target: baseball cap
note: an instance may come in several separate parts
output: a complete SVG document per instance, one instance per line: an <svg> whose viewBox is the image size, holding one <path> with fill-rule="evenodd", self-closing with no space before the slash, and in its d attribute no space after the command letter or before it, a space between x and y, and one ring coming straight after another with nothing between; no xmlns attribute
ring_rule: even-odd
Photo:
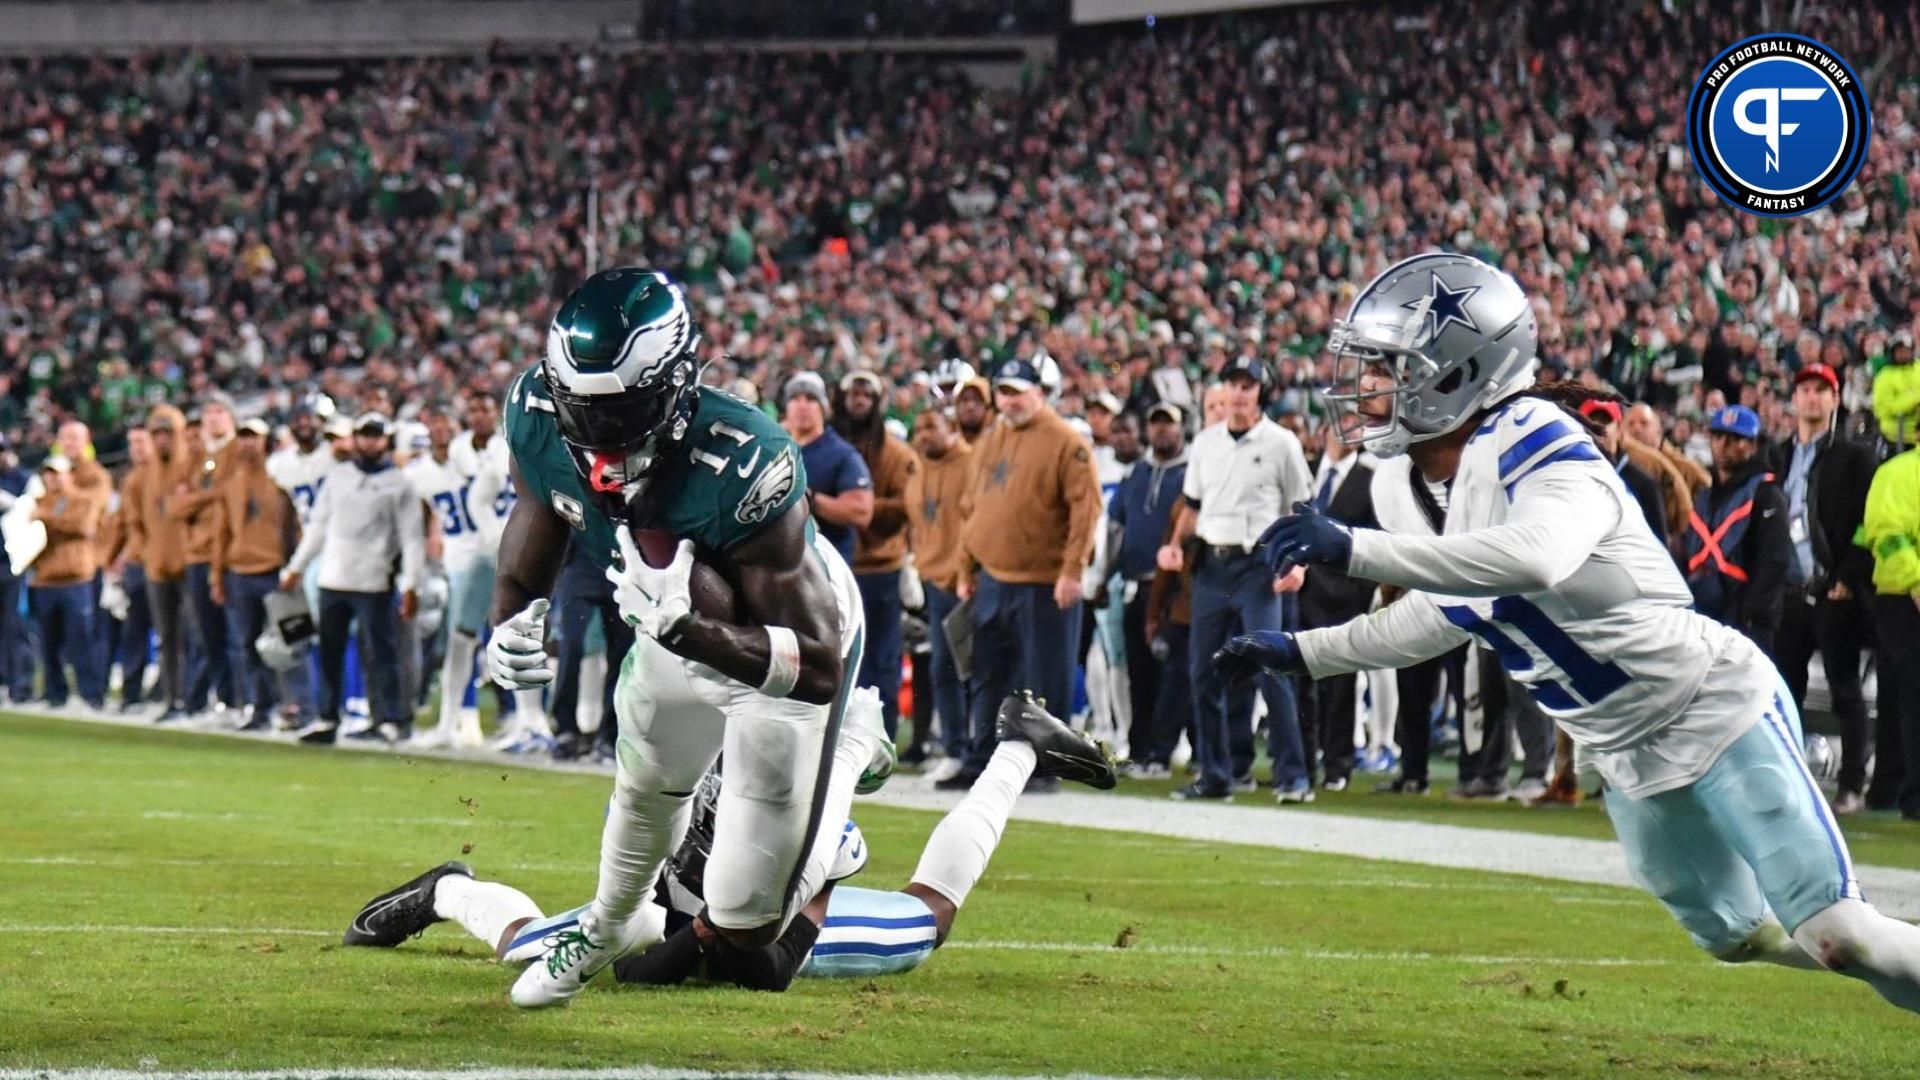
<svg viewBox="0 0 1920 1080"><path fill-rule="evenodd" d="M1594 398L1581 403L1577 408L1581 416L1600 422L1603 416L1606 423L1620 424L1624 414L1619 402L1598 398Z"/></svg>
<svg viewBox="0 0 1920 1080"><path fill-rule="evenodd" d="M856 385L865 384L876 396L884 396L886 389L884 382L877 374L869 370L855 370L849 372L840 380L839 387L840 391L844 393Z"/></svg>
<svg viewBox="0 0 1920 1080"><path fill-rule="evenodd" d="M353 434L376 434L384 437L392 435L392 424L390 419L381 413L371 411L362 414L354 420L352 430Z"/></svg>
<svg viewBox="0 0 1920 1080"><path fill-rule="evenodd" d="M1147 412L1147 419L1151 421L1164 418L1176 424L1182 423L1184 418L1183 412L1178 405L1168 402L1160 402L1149 408Z"/></svg>
<svg viewBox="0 0 1920 1080"><path fill-rule="evenodd" d="M1257 358L1249 356L1240 356L1228 362L1221 372L1222 382L1237 377L1250 379L1262 387L1269 385L1270 376L1266 365Z"/></svg>
<svg viewBox="0 0 1920 1080"><path fill-rule="evenodd" d="M1824 382L1837 393L1841 387L1839 377L1832 367L1824 363L1815 362L1804 366L1794 375L1793 383L1796 387L1802 382L1816 379Z"/></svg>
<svg viewBox="0 0 1920 1080"><path fill-rule="evenodd" d="M63 455L55 454L44 459L40 467L42 471L51 471L65 474L71 472L71 462Z"/></svg>
<svg viewBox="0 0 1920 1080"><path fill-rule="evenodd" d="M351 436L354 429L352 423L343 415L337 414L328 420L323 430L325 435L330 438L343 438Z"/></svg>
<svg viewBox="0 0 1920 1080"><path fill-rule="evenodd" d="M238 433L252 435L264 438L270 434L271 429L264 419L256 417L245 421L238 426Z"/></svg>
<svg viewBox="0 0 1920 1080"><path fill-rule="evenodd" d="M1716 411L1710 419L1709 432L1729 434L1744 438L1757 440L1760 434L1761 426L1759 417L1752 409L1738 405L1731 405Z"/></svg>
<svg viewBox="0 0 1920 1080"><path fill-rule="evenodd" d="M223 392L216 391L201 399L201 410L211 407L217 407L224 408L230 415L236 411L232 398Z"/></svg>
<svg viewBox="0 0 1920 1080"><path fill-rule="evenodd" d="M1086 399L1087 408L1099 407L1112 415L1117 416L1122 412L1122 406L1117 397L1110 392L1102 391L1091 395Z"/></svg>
<svg viewBox="0 0 1920 1080"><path fill-rule="evenodd" d="M1030 360L1023 358L1013 358L1005 361L995 368L993 374L993 381L995 388L1008 387L1024 392L1033 388L1042 382L1041 374L1037 366Z"/></svg>
<svg viewBox="0 0 1920 1080"><path fill-rule="evenodd" d="M782 403L798 395L810 396L824 406L828 405L829 397L824 380L816 372L804 371L790 377L782 388Z"/></svg>

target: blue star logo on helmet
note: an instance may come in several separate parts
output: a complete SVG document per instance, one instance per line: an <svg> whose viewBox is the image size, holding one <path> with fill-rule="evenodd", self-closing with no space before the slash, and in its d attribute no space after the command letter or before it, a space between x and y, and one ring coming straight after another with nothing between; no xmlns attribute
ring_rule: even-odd
<svg viewBox="0 0 1920 1080"><path fill-rule="evenodd" d="M1436 272L1431 272L1428 296L1403 303L1400 307L1416 312L1416 319L1424 318L1424 325L1431 328L1422 340L1428 343L1437 340L1450 324L1456 324L1471 332L1478 333L1480 328L1465 305L1480 290L1481 286L1469 285L1454 289Z"/></svg>

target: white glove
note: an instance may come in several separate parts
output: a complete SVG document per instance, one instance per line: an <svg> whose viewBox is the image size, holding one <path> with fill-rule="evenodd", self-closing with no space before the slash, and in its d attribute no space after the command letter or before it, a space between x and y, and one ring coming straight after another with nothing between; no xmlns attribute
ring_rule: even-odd
<svg viewBox="0 0 1920 1080"><path fill-rule="evenodd" d="M692 612L689 584L694 561L694 544L686 539L680 542L668 567L656 569L648 565L634 543L630 529L622 524L617 532L624 568L608 568L606 577L614 587L616 604L623 619L638 631L657 641L667 639Z"/></svg>
<svg viewBox="0 0 1920 1080"><path fill-rule="evenodd" d="M905 610L917 612L925 606L925 594L922 579L918 573L913 555L908 553L900 573L899 584L899 596Z"/></svg>
<svg viewBox="0 0 1920 1080"><path fill-rule="evenodd" d="M535 689L550 683L555 677L554 665L545 650L545 621L549 608L549 600L537 599L521 612L493 629L487 650L489 674L495 683L509 690Z"/></svg>

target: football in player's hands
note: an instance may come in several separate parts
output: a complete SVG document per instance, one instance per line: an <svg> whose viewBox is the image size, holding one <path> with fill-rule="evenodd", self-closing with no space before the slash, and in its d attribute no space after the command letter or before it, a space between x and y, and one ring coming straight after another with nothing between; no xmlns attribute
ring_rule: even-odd
<svg viewBox="0 0 1920 1080"><path fill-rule="evenodd" d="M697 555L689 580L689 596L694 611L705 617L729 623L739 623L735 591L725 577ZM632 536L643 561L653 569L665 569L673 562L680 538L663 530L633 528Z"/></svg>

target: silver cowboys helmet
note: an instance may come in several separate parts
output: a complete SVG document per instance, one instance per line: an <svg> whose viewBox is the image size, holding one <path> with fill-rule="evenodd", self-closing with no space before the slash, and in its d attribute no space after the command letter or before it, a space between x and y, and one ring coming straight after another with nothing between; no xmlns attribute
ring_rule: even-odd
<svg viewBox="0 0 1920 1080"><path fill-rule="evenodd" d="M959 386L974 379L977 375L975 367L963 359L949 358L936 365L932 372L932 382L940 401L948 401L956 394Z"/></svg>
<svg viewBox="0 0 1920 1080"><path fill-rule="evenodd" d="M1336 427L1344 441L1386 456L1401 454L1413 443L1429 440L1457 429L1487 407L1533 385L1538 335L1533 309L1517 282L1498 268L1468 255L1434 252L1411 257L1387 269L1358 293L1345 319L1334 324L1328 345L1335 362L1332 384L1322 394L1334 410Z"/></svg>

